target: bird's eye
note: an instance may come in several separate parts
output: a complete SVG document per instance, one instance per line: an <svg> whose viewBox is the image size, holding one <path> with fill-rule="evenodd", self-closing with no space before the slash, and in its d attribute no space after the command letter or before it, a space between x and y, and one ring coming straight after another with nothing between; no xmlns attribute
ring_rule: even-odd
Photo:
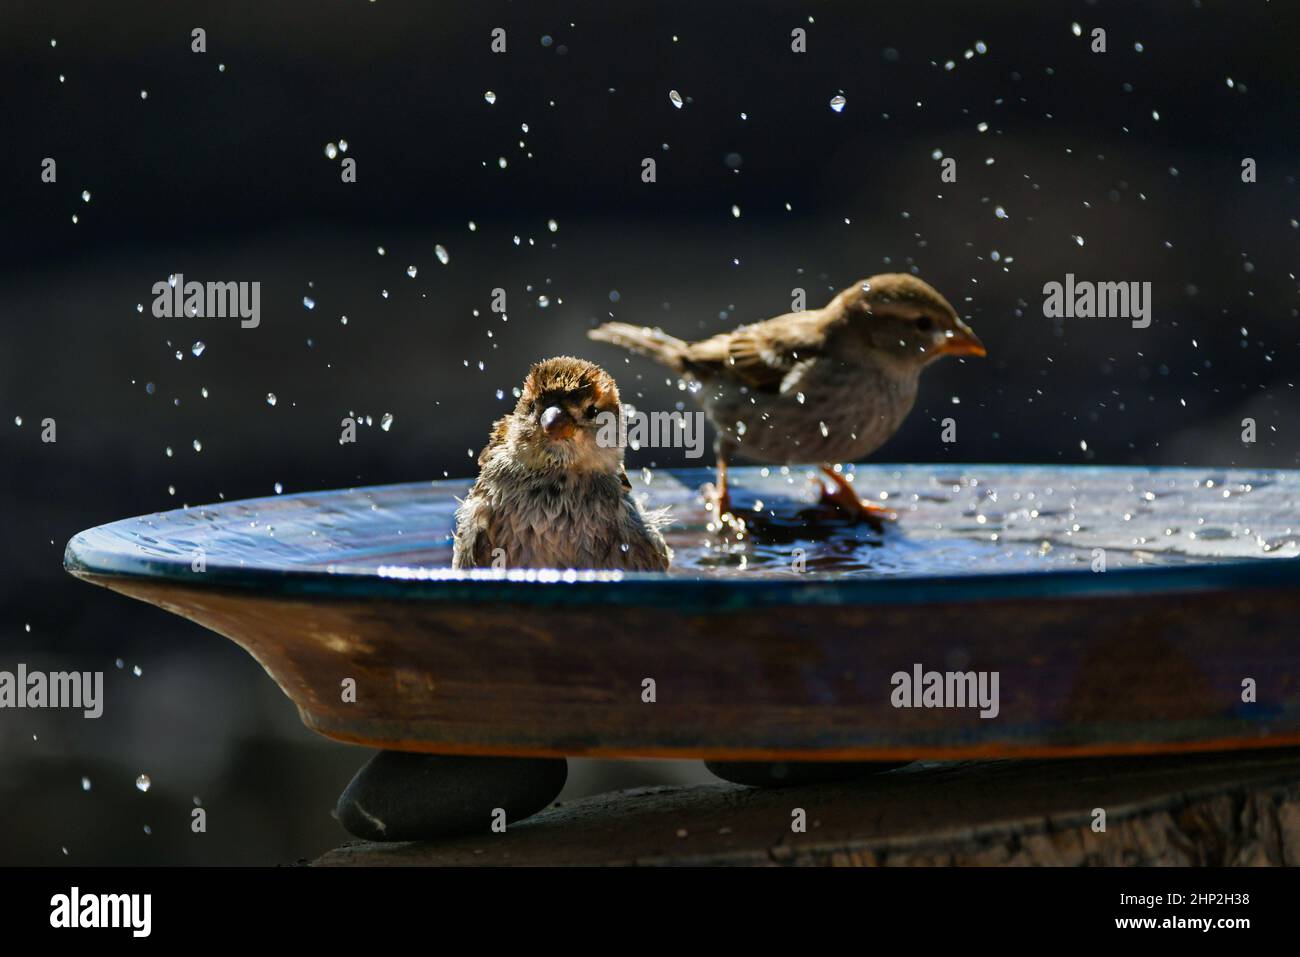
<svg viewBox="0 0 1300 957"><path fill-rule="evenodd" d="M921 315L915 321L916 327L922 332L929 332L933 327L933 320L927 316Z"/></svg>
<svg viewBox="0 0 1300 957"><path fill-rule="evenodd" d="M597 412L597 408L595 404L591 404L586 408L585 413L587 419L595 419Z"/></svg>

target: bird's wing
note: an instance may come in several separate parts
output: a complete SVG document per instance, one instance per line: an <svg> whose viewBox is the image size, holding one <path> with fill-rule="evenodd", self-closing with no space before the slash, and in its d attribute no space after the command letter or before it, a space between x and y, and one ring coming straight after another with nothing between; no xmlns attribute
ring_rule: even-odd
<svg viewBox="0 0 1300 957"><path fill-rule="evenodd" d="M457 569L483 568L491 566L494 547L490 530L492 522L492 511L488 500L477 482L457 509L454 537L452 568Z"/></svg>
<svg viewBox="0 0 1300 957"><path fill-rule="evenodd" d="M489 440L478 456L477 463L480 467L486 465L493 451L505 441L508 425L508 416L497 420L494 424Z"/></svg>
<svg viewBox="0 0 1300 957"><path fill-rule="evenodd" d="M617 519L608 559L613 567L621 567L629 571L667 571L671 564L673 553L664 541L661 528L671 521L666 509L644 512L632 496L629 483L622 499L622 506Z"/></svg>
<svg viewBox="0 0 1300 957"><path fill-rule="evenodd" d="M720 377L732 379L759 391L779 392L784 379L799 365L822 354L825 336L824 323L818 312L784 315L690 344L686 357L689 368L700 378Z"/></svg>

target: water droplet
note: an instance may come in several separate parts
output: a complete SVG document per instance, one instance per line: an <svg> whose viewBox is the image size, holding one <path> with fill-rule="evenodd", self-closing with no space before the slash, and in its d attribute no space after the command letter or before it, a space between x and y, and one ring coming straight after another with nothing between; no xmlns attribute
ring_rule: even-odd
<svg viewBox="0 0 1300 957"><path fill-rule="evenodd" d="M272 406L276 405L278 400L276 395L272 392L268 392L266 396L266 401L268 405Z"/></svg>
<svg viewBox="0 0 1300 957"><path fill-rule="evenodd" d="M90 791L92 788L92 783L90 778L84 775L81 779L82 790L86 792Z"/></svg>
<svg viewBox="0 0 1300 957"><path fill-rule="evenodd" d="M550 303L549 297L543 294L538 296L537 302L539 307L543 308L547 308Z"/></svg>
<svg viewBox="0 0 1300 957"><path fill-rule="evenodd" d="M839 113L843 111L846 105L846 99L843 95L837 94L831 98L829 106L834 112Z"/></svg>
<svg viewBox="0 0 1300 957"><path fill-rule="evenodd" d="M494 105L496 101L497 97L494 91L489 90L485 92L484 97L485 101L490 105Z"/></svg>
<svg viewBox="0 0 1300 957"><path fill-rule="evenodd" d="M547 224L548 230L553 233L558 232L558 222L554 219L550 219Z"/></svg>
<svg viewBox="0 0 1300 957"><path fill-rule="evenodd" d="M21 427L23 423L21 416L15 416L14 420L15 426Z"/></svg>
<svg viewBox="0 0 1300 957"><path fill-rule="evenodd" d="M308 296L304 296L302 301L305 308L311 310L315 308L316 303L314 299Z"/></svg>
<svg viewBox="0 0 1300 957"><path fill-rule="evenodd" d="M739 206L732 204L731 211L733 218L739 218L741 213Z"/></svg>
<svg viewBox="0 0 1300 957"><path fill-rule="evenodd" d="M194 342L191 348L192 354L196 357L201 356L206 348L206 344L200 340Z"/></svg>
<svg viewBox="0 0 1300 957"><path fill-rule="evenodd" d="M677 90L674 89L669 91L669 97L670 101L675 108L681 109L683 105L683 101L681 96Z"/></svg>
<svg viewBox="0 0 1300 957"><path fill-rule="evenodd" d="M338 150L336 144L332 142L328 142L324 148L324 153L327 158L333 160L338 156Z"/></svg>
<svg viewBox="0 0 1300 957"><path fill-rule="evenodd" d="M382 430L386 432L390 430L394 420L393 414L389 413L384 413L381 419L380 426Z"/></svg>
<svg viewBox="0 0 1300 957"><path fill-rule="evenodd" d="M416 278L418 271L416 265L409 265L406 270L406 274L412 279Z"/></svg>
<svg viewBox="0 0 1300 957"><path fill-rule="evenodd" d="M348 148L348 143L346 139L339 138L341 139L338 142L338 148L340 152L346 153Z"/></svg>
<svg viewBox="0 0 1300 957"><path fill-rule="evenodd" d="M146 792L151 788L152 784L150 777L146 774L141 773L137 778L135 782L135 785L138 790L142 792Z"/></svg>
<svg viewBox="0 0 1300 957"><path fill-rule="evenodd" d="M196 438L192 441L192 446L195 452L201 452L203 446L200 440Z"/></svg>
<svg viewBox="0 0 1300 957"><path fill-rule="evenodd" d="M275 494L279 495L283 492L283 488L282 483L276 481L273 486Z"/></svg>
<svg viewBox="0 0 1300 957"><path fill-rule="evenodd" d="M440 263L444 265L448 264L450 259L449 254L445 247L440 244L435 246L435 254Z"/></svg>
<svg viewBox="0 0 1300 957"><path fill-rule="evenodd" d="M136 677L140 677L142 674L142 669L140 665L135 665L132 669L132 674Z"/></svg>
<svg viewBox="0 0 1300 957"><path fill-rule="evenodd" d="M143 100L147 100L148 96L148 91L143 89L140 92L140 98Z"/></svg>
<svg viewBox="0 0 1300 957"><path fill-rule="evenodd" d="M89 190L83 190L81 194L82 201L88 203L91 199L91 194Z"/></svg>

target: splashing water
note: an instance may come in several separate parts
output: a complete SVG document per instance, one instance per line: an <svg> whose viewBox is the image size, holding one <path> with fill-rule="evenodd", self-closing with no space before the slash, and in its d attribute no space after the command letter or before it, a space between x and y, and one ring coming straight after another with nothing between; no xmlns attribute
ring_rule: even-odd
<svg viewBox="0 0 1300 957"><path fill-rule="evenodd" d="M634 493L650 508L668 507L671 521L664 533L676 556L670 575L682 577L766 577L903 578L1091 570L1103 551L1107 570L1141 566L1203 564L1300 557L1300 526L1292 505L1300 491L1300 473L1109 468L956 467L938 466L847 467L858 495L897 510L900 519L881 534L864 525L847 523L831 507L818 505L815 469L733 469L732 510L744 522L718 529L703 502L699 486L714 479L709 469L656 473ZM208 569L327 571L332 574L425 578L449 567L455 508L471 482L467 479L305 495L286 495L157 514L109 526L133 553L189 569L195 526L220 533L206 543ZM274 525L274 538L249 532L250 526Z"/></svg>

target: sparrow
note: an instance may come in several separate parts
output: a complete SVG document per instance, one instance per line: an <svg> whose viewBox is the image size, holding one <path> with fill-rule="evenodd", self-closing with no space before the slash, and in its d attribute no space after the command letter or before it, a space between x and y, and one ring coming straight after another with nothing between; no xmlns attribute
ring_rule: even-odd
<svg viewBox="0 0 1300 957"><path fill-rule="evenodd" d="M818 464L833 484L822 488L823 501L879 528L882 519L895 520L893 511L861 500L833 463L858 460L872 453L897 431L914 405L921 371L941 356L985 356L985 346L939 291L911 274L892 273L873 276L843 289L823 308L786 314L692 343L657 329L612 321L589 331L588 337L646 355L682 376L716 428L717 483L707 492L718 518L730 512L726 466L735 455L766 464Z"/></svg>
<svg viewBox="0 0 1300 957"><path fill-rule="evenodd" d="M624 451L602 426L621 415L619 392L611 375L586 360L564 356L537 362L528 373L514 411L494 423L488 443L477 459L481 472L457 511L452 568L569 568L665 572L672 557L659 529L667 517L661 512L646 513L633 497L624 466Z"/></svg>

